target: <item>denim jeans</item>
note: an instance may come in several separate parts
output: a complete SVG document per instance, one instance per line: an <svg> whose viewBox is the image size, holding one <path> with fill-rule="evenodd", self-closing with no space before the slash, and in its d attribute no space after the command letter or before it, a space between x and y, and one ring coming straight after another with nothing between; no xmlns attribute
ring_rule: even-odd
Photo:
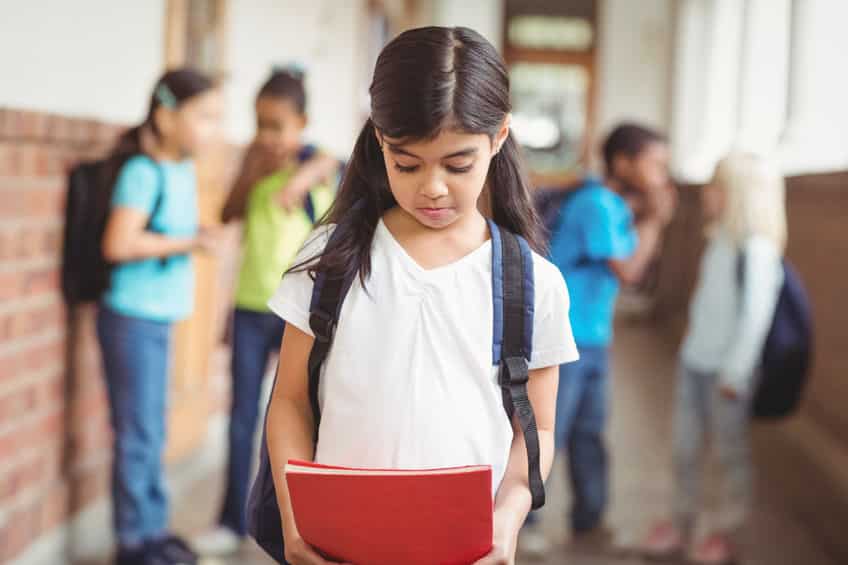
<svg viewBox="0 0 848 565"><path fill-rule="evenodd" d="M561 366L557 399L555 441L558 450L565 452L573 497L570 519L572 529L576 532L585 532L599 525L607 504L609 484L608 456L604 442L604 435L608 411L608 350L603 347L579 347L580 360Z"/></svg>
<svg viewBox="0 0 848 565"><path fill-rule="evenodd" d="M276 314L236 309L234 317L232 364L232 397L230 421L226 492L220 519L220 524L227 527L241 537L247 534L246 506L250 485L250 472L253 459L253 446L259 411L259 406L262 383L271 355L279 350L285 324Z"/></svg>
<svg viewBox="0 0 848 565"><path fill-rule="evenodd" d="M168 498L165 485L162 457L166 433L166 409L168 386L171 324L122 315L101 304L97 320L97 332L100 344L110 406L110 413L114 436L112 480L113 521L119 545L125 547L134 546L164 536L168 525Z"/></svg>

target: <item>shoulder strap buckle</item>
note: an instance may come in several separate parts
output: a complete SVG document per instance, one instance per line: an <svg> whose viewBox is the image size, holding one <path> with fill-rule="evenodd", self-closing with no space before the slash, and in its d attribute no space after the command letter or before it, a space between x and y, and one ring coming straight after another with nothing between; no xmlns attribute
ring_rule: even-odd
<svg viewBox="0 0 848 565"><path fill-rule="evenodd" d="M529 379L529 366L527 360L523 357L507 357L501 361L499 373L499 386L504 387L520 386L528 384Z"/></svg>

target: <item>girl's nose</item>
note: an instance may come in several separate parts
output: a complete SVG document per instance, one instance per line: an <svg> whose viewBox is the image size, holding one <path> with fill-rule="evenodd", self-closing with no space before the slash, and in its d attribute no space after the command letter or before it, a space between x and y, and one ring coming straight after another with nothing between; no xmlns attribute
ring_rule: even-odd
<svg viewBox="0 0 848 565"><path fill-rule="evenodd" d="M420 193L427 198L432 200L436 200L449 194L447 184L437 175L435 174L430 176L422 187Z"/></svg>

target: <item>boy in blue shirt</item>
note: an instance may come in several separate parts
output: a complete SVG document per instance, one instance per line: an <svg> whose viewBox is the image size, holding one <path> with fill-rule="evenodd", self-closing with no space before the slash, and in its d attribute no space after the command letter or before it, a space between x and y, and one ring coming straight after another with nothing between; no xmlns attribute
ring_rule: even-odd
<svg viewBox="0 0 848 565"><path fill-rule="evenodd" d="M620 284L637 284L657 250L662 230L671 218L674 199L669 185L667 143L661 134L635 124L623 124L613 130L602 145L606 174L605 179L587 178L579 187L563 198L550 242L550 257L566 278L571 298L570 319L580 354L580 361L561 366L556 419L556 446L566 452L574 498L569 521L573 531L579 538L598 529L608 500L608 460L603 438L608 409L608 352L612 337L614 307Z"/></svg>

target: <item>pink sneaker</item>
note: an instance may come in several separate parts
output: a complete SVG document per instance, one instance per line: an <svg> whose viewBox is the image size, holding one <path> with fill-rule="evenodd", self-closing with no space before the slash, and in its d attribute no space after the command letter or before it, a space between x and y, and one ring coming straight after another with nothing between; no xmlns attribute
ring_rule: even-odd
<svg viewBox="0 0 848 565"><path fill-rule="evenodd" d="M727 535L719 533L715 533L701 540L690 554L689 560L696 565L734 565L738 563L738 556L735 547Z"/></svg>
<svg viewBox="0 0 848 565"><path fill-rule="evenodd" d="M650 532L646 537L639 545L639 552L645 557L652 559L669 559L678 556L682 553L685 542L683 533L673 522L666 520L656 524L651 528Z"/></svg>

